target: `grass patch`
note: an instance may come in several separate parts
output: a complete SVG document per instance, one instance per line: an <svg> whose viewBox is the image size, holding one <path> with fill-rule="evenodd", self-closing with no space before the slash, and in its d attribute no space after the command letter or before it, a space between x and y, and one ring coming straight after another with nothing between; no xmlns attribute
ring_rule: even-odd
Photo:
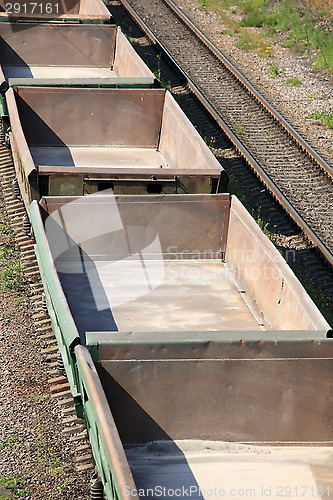
<svg viewBox="0 0 333 500"><path fill-rule="evenodd" d="M208 0L198 0L199 6L199 10L202 10L200 11L206 12L208 5Z"/></svg>
<svg viewBox="0 0 333 500"><path fill-rule="evenodd" d="M7 236L7 240L11 243L14 242L15 238L14 234L10 226L7 221L3 220L0 215L0 234Z"/></svg>
<svg viewBox="0 0 333 500"><path fill-rule="evenodd" d="M31 401L38 402L43 402L48 399L48 395L40 394L30 394L29 397L33 400Z"/></svg>
<svg viewBox="0 0 333 500"><path fill-rule="evenodd" d="M270 230L268 229L269 223L265 223L260 214L260 208L255 216L255 211L252 212L252 216L257 224L261 230L265 235L268 239L272 241L272 234Z"/></svg>
<svg viewBox="0 0 333 500"><path fill-rule="evenodd" d="M244 192L244 188L239 178L233 174L230 174L229 176L228 191L230 195L235 195L241 202L246 208L249 212L252 209L248 203L246 196Z"/></svg>
<svg viewBox="0 0 333 500"><path fill-rule="evenodd" d="M157 60L157 68L154 72L154 74L159 81L161 85L161 87L167 90L171 91L171 86L170 82L167 82L162 79L161 61L162 55L161 53L156 56Z"/></svg>
<svg viewBox="0 0 333 500"><path fill-rule="evenodd" d="M331 304L332 304L331 300L331 296L324 293L318 291L317 285L316 285L309 281L309 279L303 280L301 276L299 276L300 281L301 280L302 284L311 298L319 308L321 312L325 318L327 322L331 325L333 324L333 316Z"/></svg>
<svg viewBox="0 0 333 500"><path fill-rule="evenodd" d="M13 246L9 245L4 245L0 247L0 290L8 289L15 290L20 290L22 283L22 275L21 266L19 260L19 253L17 249Z"/></svg>
<svg viewBox="0 0 333 500"><path fill-rule="evenodd" d="M245 134L246 131L242 122L238 122L235 127L235 133L239 135Z"/></svg>
<svg viewBox="0 0 333 500"><path fill-rule="evenodd" d="M277 78L281 74L279 69L277 65L276 64L272 64L269 70L269 77L272 78Z"/></svg>
<svg viewBox="0 0 333 500"><path fill-rule="evenodd" d="M0 500L8 500L14 498L23 498L28 496L28 492L26 488L22 487L23 486L20 480L14 477L8 476L4 476L6 477L0 478Z"/></svg>
<svg viewBox="0 0 333 500"><path fill-rule="evenodd" d="M333 129L333 113L328 113L324 112L318 113L320 112L315 112L310 115L309 114L309 118L319 121L321 124L326 125L329 129Z"/></svg>
<svg viewBox="0 0 333 500"><path fill-rule="evenodd" d="M0 254L0 290L9 289L19 291L22 285L22 274L20 262L20 255L18 250L15 245L15 235L7 222L0 217L0 233L1 237Z"/></svg>
<svg viewBox="0 0 333 500"><path fill-rule="evenodd" d="M268 36L283 35L285 40L283 45L294 50L299 53L306 53L313 56L313 64L315 68L333 70L333 46L332 25L317 22L322 17L327 18L324 7L320 10L314 6L307 5L296 0L281 0L277 2L272 0L199 0L199 4L207 10L211 9L221 13L232 8L243 17L238 23L238 27L246 29L250 27L264 28ZM245 45L245 50L250 50L248 44L239 41L241 49Z"/></svg>
<svg viewBox="0 0 333 500"><path fill-rule="evenodd" d="M236 44L237 47L248 52L255 52L260 56L264 58L268 58L272 56L272 47L265 41L256 33L246 30L242 30L241 34L239 35L238 40Z"/></svg>
<svg viewBox="0 0 333 500"><path fill-rule="evenodd" d="M297 78L293 77L291 77L287 79L286 83L289 85L295 86L299 86L301 85L301 81Z"/></svg>
<svg viewBox="0 0 333 500"><path fill-rule="evenodd" d="M55 476L62 474L64 474L65 470L65 466L63 465L61 465L61 457L56 456L53 452L50 457L49 466L50 475Z"/></svg>

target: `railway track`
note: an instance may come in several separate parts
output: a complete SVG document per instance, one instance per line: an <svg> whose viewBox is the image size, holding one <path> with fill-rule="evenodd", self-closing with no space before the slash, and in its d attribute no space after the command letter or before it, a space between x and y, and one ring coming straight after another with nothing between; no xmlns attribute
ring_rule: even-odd
<svg viewBox="0 0 333 500"><path fill-rule="evenodd" d="M331 223L331 215L333 207L333 170L268 103L236 69L192 24L171 0L150 0L143 2L136 0L121 0L125 7L150 37L156 39L184 72L191 90L195 93L217 121L237 149L276 198L301 228L313 244L317 246L329 262L333 264L333 231Z"/></svg>
<svg viewBox="0 0 333 500"><path fill-rule="evenodd" d="M41 354L47 364L49 377L48 381L51 398L55 399L61 411L63 428L63 433L71 441L76 452L76 467L78 472L90 472L94 470L90 446L85 428L84 421L76 417L74 404L67 378L59 372L58 349L56 338L53 332L51 322L47 312L42 282L34 250L34 241L26 229L31 225L25 226L24 221L26 214L23 202L13 194L12 182L15 178L15 172L11 152L7 147L0 145L0 191L7 219L14 234L16 243L20 250L20 259L22 271L29 286L29 299L31 306L31 317L33 321L35 330L43 346Z"/></svg>
<svg viewBox="0 0 333 500"><path fill-rule="evenodd" d="M6 148L0 148L0 164L4 164L1 171L3 178L3 192L8 214L16 231L19 244L22 250L22 256L25 263L25 273L31 284L34 307L32 317L35 321L41 338L46 344L43 354L47 357L51 369L50 390L55 397L60 399L65 426L64 434L74 434L72 439L79 442L79 455L77 460L80 470L87 471L92 469L90 447L85 438L85 433L82 420L76 417L70 394L69 385L66 379L55 372L58 348L55 338L52 332L50 320L46 313L43 297L43 289L39 274L38 266L33 251L33 242L29 235L22 232L22 218L25 214L23 205L11 195L11 183L15 176L10 153ZM207 124L214 137L211 145L215 145L215 153L220 156L222 163L229 162L229 172L233 171L236 177L242 167L240 159L231 148L228 138L236 142L238 150L243 152L243 156L249 155L248 162L251 158L257 163L253 156L244 148L230 127L225 124L226 136L220 137L213 123L209 117ZM255 198L257 189L261 190L260 185L257 181L255 175L249 170L246 174L246 187ZM194 104L188 89L193 83L176 86L173 90L180 95L190 104ZM299 252L305 243L301 236L293 234L290 223L286 223L285 233L291 232ZM267 210L273 208L267 192L262 195L267 197ZM286 221L284 214L280 223L280 229ZM315 273L320 280L321 267ZM194 105L194 115L199 109ZM326 272L322 278L326 281ZM251 220L252 230L255 225ZM254 228L255 235L258 228ZM89 394L87 399L92 400ZM316 266L315 260L312 268ZM214 138L218 136L216 143ZM331 172L327 171L328 177ZM313 153L307 151L308 155ZM305 245L304 250L308 251ZM79 348L78 353L82 352ZM38 240L36 231L36 240ZM64 329L68 326L68 322Z"/></svg>

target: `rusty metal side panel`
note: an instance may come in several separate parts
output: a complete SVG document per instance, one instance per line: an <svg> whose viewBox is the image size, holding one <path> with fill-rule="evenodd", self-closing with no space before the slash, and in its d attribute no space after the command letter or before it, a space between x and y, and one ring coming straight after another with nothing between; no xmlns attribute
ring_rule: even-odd
<svg viewBox="0 0 333 500"><path fill-rule="evenodd" d="M22 129L19 115L17 109L13 90L9 89L6 94L7 105L10 118L11 129L10 138L15 169L21 193L22 198L27 209L32 199L37 199L37 194L36 190L37 186L37 172L32 158L24 135ZM34 186L32 186L29 180L33 180Z"/></svg>
<svg viewBox="0 0 333 500"><path fill-rule="evenodd" d="M147 247L155 239L159 244L154 249L161 247L161 253L156 256L173 259L219 259L225 249L227 233L230 198L228 194L212 195L169 195L127 196L92 195L80 198L43 197L47 210L52 215L59 225L66 228L67 235L78 243L82 243L82 249L90 255L107 255L111 258L119 258L124 252L128 255L127 231L136 231L132 250L133 254Z"/></svg>
<svg viewBox="0 0 333 500"><path fill-rule="evenodd" d="M44 66L61 66L111 68L113 61L113 54L115 47L116 27L112 25L49 24L35 23L24 24L0 23L0 65L21 66Z"/></svg>
<svg viewBox="0 0 333 500"><path fill-rule="evenodd" d="M93 362L89 353L83 346L76 346L75 351L77 362L79 380L83 402L84 415L87 422L89 436L96 465L97 465L107 498L115 498L118 500L130 499L135 498L129 493L125 493L135 489L135 485L117 429Z"/></svg>
<svg viewBox="0 0 333 500"><path fill-rule="evenodd" d="M50 175L48 186L49 185L48 195L53 196L82 196L84 189L83 175Z"/></svg>
<svg viewBox="0 0 333 500"><path fill-rule="evenodd" d="M130 43L119 28L117 32L116 44L116 48L114 64L114 69L118 77L150 77L154 82L155 77L151 70L150 70L136 52Z"/></svg>
<svg viewBox="0 0 333 500"><path fill-rule="evenodd" d="M212 188L212 178L216 178L219 177L213 174L209 175L208 170L206 172L200 175L199 172L196 172L197 176L193 171L192 176L188 171L183 175L179 174L177 177L178 185L177 189L177 193L181 194L186 193L193 193L209 194L213 193ZM186 175L187 173L190 175Z"/></svg>
<svg viewBox="0 0 333 500"><path fill-rule="evenodd" d="M205 143L169 92L166 93L159 149L169 165L176 165L182 169L205 169L215 175L219 174L223 168L211 152Z"/></svg>
<svg viewBox="0 0 333 500"><path fill-rule="evenodd" d="M106 20L110 19L111 15L109 11L106 6L102 0L76 0L77 3L79 3L79 12L80 16L84 17L88 17L91 15L98 16L102 20Z"/></svg>
<svg viewBox="0 0 333 500"><path fill-rule="evenodd" d="M226 261L231 270L238 281L240 289L244 290L257 304L263 316L273 329L298 330L306 329L311 330L324 330L328 331L330 327L282 257L251 217L238 199L232 196L228 236Z"/></svg>
<svg viewBox="0 0 333 500"><path fill-rule="evenodd" d="M325 342L325 346L315 342L277 343L271 342L244 344L239 342L226 344L206 342L192 346L185 341L171 344L146 345L146 351L130 344L114 345L112 360L104 360L103 351L106 346L99 346L101 380L122 439L126 443L139 443L163 439L196 439L239 442L302 443L322 443L333 442L332 410L333 356L332 342ZM288 354L289 348L295 357ZM127 359L120 362L119 357Z"/></svg>
<svg viewBox="0 0 333 500"><path fill-rule="evenodd" d="M211 178L203 173L198 179L198 175L177 177L176 172L172 175L168 175L162 171L157 176L155 173L156 169L144 169L136 168L128 169L126 174L120 173L118 169L99 168L59 167L39 167L39 176L47 176L49 189L43 193L44 195L61 196L78 196L96 193L100 192L104 189L112 189L114 194L120 195L137 194L141 194L145 195L155 188L160 189L163 194L181 194L192 193L211 194L212 182ZM151 181L154 175L155 180Z"/></svg>
<svg viewBox="0 0 333 500"><path fill-rule="evenodd" d="M107 89L43 88L26 87L17 89L17 104L23 128L29 145L72 146L119 146L157 148L161 124L165 93L164 89Z"/></svg>
<svg viewBox="0 0 333 500"><path fill-rule="evenodd" d="M297 333L291 336L293 332L289 332L290 339L278 332L258 332L249 331L243 332L225 331L213 332L209 331L199 332L195 331L185 332L175 331L153 332L126 332L122 330L115 332L86 332L87 347L98 346L98 359L102 361L115 360L122 360L127 361L133 359L152 360L185 359L257 359L266 360L278 358L292 359L327 358L331 359L333 355L333 340L324 338L306 338L302 331L299 339Z"/></svg>

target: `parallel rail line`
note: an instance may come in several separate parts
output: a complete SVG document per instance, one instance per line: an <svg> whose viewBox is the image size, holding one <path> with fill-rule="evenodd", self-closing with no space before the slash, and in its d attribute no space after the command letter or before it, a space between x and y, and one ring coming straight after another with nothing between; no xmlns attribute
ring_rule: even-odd
<svg viewBox="0 0 333 500"><path fill-rule="evenodd" d="M267 101L235 67L184 14L171 0L148 0L144 2L137 0L120 0L134 20L160 50L166 53L186 80L189 87L213 117L250 166L261 179L272 194L286 210L310 240L321 252L330 264L333 264L333 230L331 226L333 203L333 170L274 108Z"/></svg>

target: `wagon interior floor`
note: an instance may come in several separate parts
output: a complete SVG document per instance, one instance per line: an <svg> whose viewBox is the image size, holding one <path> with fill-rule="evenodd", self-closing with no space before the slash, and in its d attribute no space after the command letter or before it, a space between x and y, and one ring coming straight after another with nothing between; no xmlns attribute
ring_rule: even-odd
<svg viewBox="0 0 333 500"><path fill-rule="evenodd" d="M281 497L296 498L328 498L333 486L331 470L333 463L333 452L331 447L291 446L265 446L185 440L173 442L155 442L140 446L125 448L126 454L137 488L144 490L142 497L181 498L189 496L193 499L225 497L244 498L265 498L276 499ZM164 495L158 492L165 491Z"/></svg>
<svg viewBox="0 0 333 500"><path fill-rule="evenodd" d="M81 333L85 331L143 331L147 332L160 331L190 331L261 330L260 316L254 304L238 290L228 270L227 265L218 260L182 260L146 261L125 259L117 261L105 261L97 260L91 263L86 274L82 274L81 263L62 262L56 265L62 285L75 321Z"/></svg>
<svg viewBox="0 0 333 500"><path fill-rule="evenodd" d="M64 79L73 78L110 78L119 76L114 71L109 68L88 67L62 66L25 66L3 66L2 69L6 79L13 78L39 78L43 79L54 78Z"/></svg>
<svg viewBox="0 0 333 500"><path fill-rule="evenodd" d="M54 167L73 167L106 168L110 167L123 168L133 167L148 168L160 168L166 165L165 159L159 151L151 148L109 147L31 147L30 149L35 165L38 165L40 173L46 173Z"/></svg>

